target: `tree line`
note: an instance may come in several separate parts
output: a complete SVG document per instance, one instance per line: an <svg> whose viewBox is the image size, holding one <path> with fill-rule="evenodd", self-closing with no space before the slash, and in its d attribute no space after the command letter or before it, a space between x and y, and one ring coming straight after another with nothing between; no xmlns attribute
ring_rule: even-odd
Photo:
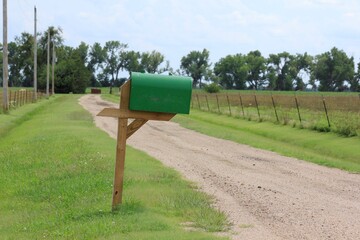
<svg viewBox="0 0 360 240"><path fill-rule="evenodd" d="M348 56L344 51L334 47L330 51L314 56L305 53L293 55L287 52L271 54L267 57L263 56L259 50L252 51L246 54L239 53L225 56L213 65L210 61L210 52L206 49L199 51L192 51L181 58L179 69L174 70L163 54L155 50L147 52L142 52L130 50L128 45L119 41L108 41L103 45L96 43L89 45L83 42L77 47L64 46L64 40L62 36L62 29L51 26L45 31L38 34L38 54L38 89L46 89L47 39L48 31L50 35L50 47L54 46L56 50L55 91L81 93L85 91L86 87L110 87L110 93L113 87L121 85L125 80L119 77L120 73L125 71L129 73L133 71L150 73L187 75L193 78L193 87L203 87L208 84L219 85L225 89L245 89L294 90L303 90L310 89L322 91L360 91L360 63L357 64L356 72L354 58ZM16 86L29 87L33 86L34 56L34 38L32 34L24 32L8 44L9 58L9 86Z"/></svg>

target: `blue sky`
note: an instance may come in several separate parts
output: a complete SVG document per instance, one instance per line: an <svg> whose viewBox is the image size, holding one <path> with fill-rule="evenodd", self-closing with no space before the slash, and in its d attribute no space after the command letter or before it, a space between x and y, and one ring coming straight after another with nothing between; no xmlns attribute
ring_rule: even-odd
<svg viewBox="0 0 360 240"><path fill-rule="evenodd" d="M129 45L130 49L141 51L148 51L157 50L164 54L174 69L179 68L180 59L191 51L206 48L210 51L210 58L213 63L229 54L241 53L245 54L253 50L260 50L264 56L273 53L287 51L293 54L307 52L314 55L328 51L334 46L343 50L350 56L354 57L356 63L360 61L360 0L354 0L178 0L66 0L56 1L46 0L8 0L8 41L13 41L14 37L24 31L33 33L33 6L37 5L38 17L38 31L43 31L49 26L61 26L66 45L76 47L83 41L91 45L95 42L103 43L109 40L118 40Z"/></svg>

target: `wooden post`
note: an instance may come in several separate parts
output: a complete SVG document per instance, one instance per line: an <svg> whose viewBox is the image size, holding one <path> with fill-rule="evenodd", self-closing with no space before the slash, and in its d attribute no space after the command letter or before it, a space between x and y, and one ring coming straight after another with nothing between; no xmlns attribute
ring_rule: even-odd
<svg viewBox="0 0 360 240"><path fill-rule="evenodd" d="M198 94L196 94L198 105L199 110L201 110L201 108Z"/></svg>
<svg viewBox="0 0 360 240"><path fill-rule="evenodd" d="M9 90L9 109L10 109L12 104L10 103L12 103L11 96L12 98L11 94L11 90Z"/></svg>
<svg viewBox="0 0 360 240"><path fill-rule="evenodd" d="M3 0L3 104L2 102L4 112L8 111L9 104L8 91L8 49L7 36L8 38L7 31L7 0Z"/></svg>
<svg viewBox="0 0 360 240"><path fill-rule="evenodd" d="M207 103L208 112L210 112L210 110L207 96L205 93L206 104Z"/></svg>
<svg viewBox="0 0 360 240"><path fill-rule="evenodd" d="M260 122L261 118L259 108L256 96L256 94L254 94L254 97L257 110L259 119Z"/></svg>
<svg viewBox="0 0 360 240"><path fill-rule="evenodd" d="M218 95L216 94L217 105L218 109L218 113L220 113L220 109L219 104Z"/></svg>
<svg viewBox="0 0 360 240"><path fill-rule="evenodd" d="M297 109L299 121L300 121L300 125L302 122L302 121L300 113L299 106L296 94L295 96L295 101Z"/></svg>
<svg viewBox="0 0 360 240"><path fill-rule="evenodd" d="M331 126L328 114L327 106L326 105L325 99L322 95L322 99L325 112L328 124L329 129Z"/></svg>
<svg viewBox="0 0 360 240"><path fill-rule="evenodd" d="M56 57L55 54L55 45L53 42L52 55L52 90L51 94L53 95L55 94L54 87L54 78L55 62Z"/></svg>
<svg viewBox="0 0 360 240"><path fill-rule="evenodd" d="M36 20L37 15L36 10L36 6L34 6L34 93L33 100L36 101L37 99L37 65L37 31Z"/></svg>
<svg viewBox="0 0 360 240"><path fill-rule="evenodd" d="M47 67L46 84L46 97L48 100L49 96L49 75L50 59L50 27L48 30L47 50Z"/></svg>
<svg viewBox="0 0 360 240"><path fill-rule="evenodd" d="M279 120L276 107L274 99L272 93L271 96L273 107L274 109L277 122L279 122Z"/></svg>
<svg viewBox="0 0 360 240"><path fill-rule="evenodd" d="M119 118L118 121L117 145L116 150L116 157L115 168L113 196L112 209L115 210L118 205L122 203L123 182L124 176L125 157L126 151L127 128L128 118ZM121 89L120 110L127 110L129 105L129 97L130 83L129 81L123 85Z"/></svg>
<svg viewBox="0 0 360 240"><path fill-rule="evenodd" d="M230 116L232 116L231 107L230 108L230 103L228 95L226 95L227 99L228 105Z"/></svg>
<svg viewBox="0 0 360 240"><path fill-rule="evenodd" d="M241 95L240 94L239 92L239 98L242 111L243 117L245 116L244 111L244 109Z"/></svg>
<svg viewBox="0 0 360 240"><path fill-rule="evenodd" d="M155 120L168 121L176 115L173 113L150 112L148 111L134 111L129 109L130 89L130 80L121 86L120 109L110 108L104 108L97 116L118 117L118 129L117 138L116 155L114 180L113 189L112 210L115 211L122 202L124 175L125 160L126 150L126 139L134 133L149 120ZM128 118L136 119L128 125Z"/></svg>

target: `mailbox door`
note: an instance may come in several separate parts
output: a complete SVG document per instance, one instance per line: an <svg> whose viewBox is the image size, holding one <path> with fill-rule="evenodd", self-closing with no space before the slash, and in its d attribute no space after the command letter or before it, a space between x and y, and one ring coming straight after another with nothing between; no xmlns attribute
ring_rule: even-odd
<svg viewBox="0 0 360 240"><path fill-rule="evenodd" d="M192 78L180 76L172 76L152 74L148 74L132 72L130 79L130 101L129 106L130 110L171 113L183 113L188 114L190 110L190 105L192 89Z"/></svg>

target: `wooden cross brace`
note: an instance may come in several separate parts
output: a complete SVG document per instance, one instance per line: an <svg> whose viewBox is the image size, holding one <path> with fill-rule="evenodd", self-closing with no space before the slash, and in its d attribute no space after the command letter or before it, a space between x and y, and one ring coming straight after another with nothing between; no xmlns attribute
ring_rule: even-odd
<svg viewBox="0 0 360 240"><path fill-rule="evenodd" d="M154 120L169 121L176 114L168 113L162 113L141 111L137 111L129 110L130 88L130 81L128 81L122 85L121 90L120 104L119 109L113 108L105 108L96 116L117 117L118 119L118 128L117 139L116 156L113 194L112 209L115 210L118 205L122 203L123 182L124 174L125 159L126 147L126 139L130 137L134 133L149 120ZM128 118L134 119L128 126Z"/></svg>

